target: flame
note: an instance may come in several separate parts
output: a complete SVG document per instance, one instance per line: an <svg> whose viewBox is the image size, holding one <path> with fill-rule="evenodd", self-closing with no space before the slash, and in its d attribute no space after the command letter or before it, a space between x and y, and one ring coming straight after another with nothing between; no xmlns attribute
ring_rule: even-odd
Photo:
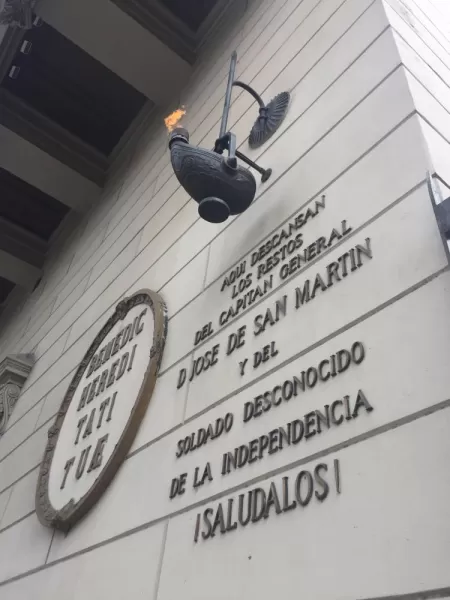
<svg viewBox="0 0 450 600"><path fill-rule="evenodd" d="M176 110L164 119L165 125L170 133L172 132L182 118L186 113L184 106L182 106L182 107Z"/></svg>

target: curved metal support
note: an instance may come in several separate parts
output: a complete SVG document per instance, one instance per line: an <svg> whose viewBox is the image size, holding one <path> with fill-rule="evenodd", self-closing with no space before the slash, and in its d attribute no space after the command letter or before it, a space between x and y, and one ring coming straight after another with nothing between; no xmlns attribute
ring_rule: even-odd
<svg viewBox="0 0 450 600"><path fill-rule="evenodd" d="M277 101L283 94L279 95L266 106L261 97L251 86L240 81L234 81L237 61L237 52L233 51L231 58L226 91L223 111L220 128L219 136L216 141L213 150L217 154L222 155L226 149L228 152L227 164L233 168L237 168L237 157L262 175L262 182L267 181L272 173L272 169L264 169L237 150L237 145L235 136L231 132L227 131L229 114L230 111L232 90L233 86L239 87L246 91L255 99L259 106L259 116L254 126L250 135L249 141L251 148L254 139L258 138L257 143L253 144L255 147L271 135L281 122L287 107L287 102L281 107L282 113L281 118L277 115L278 107Z"/></svg>
<svg viewBox="0 0 450 600"><path fill-rule="evenodd" d="M234 81L232 85L235 86L239 87L243 89L252 95L253 97L258 103L261 109L266 109L266 106L262 99L256 91L250 86L240 81Z"/></svg>

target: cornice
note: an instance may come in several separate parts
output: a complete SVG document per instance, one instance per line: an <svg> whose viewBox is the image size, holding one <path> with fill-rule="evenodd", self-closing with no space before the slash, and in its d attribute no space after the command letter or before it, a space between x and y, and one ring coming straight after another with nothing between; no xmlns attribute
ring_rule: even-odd
<svg viewBox="0 0 450 600"><path fill-rule="evenodd" d="M0 124L9 129L93 182L101 187L104 183L109 160L99 151L75 136L53 121L40 113L5 89L0 89Z"/></svg>
<svg viewBox="0 0 450 600"><path fill-rule="evenodd" d="M2 385L13 379L19 384L23 386L30 373L35 361L33 354L20 354L18 355L10 355L3 359L0 364L0 385Z"/></svg>
<svg viewBox="0 0 450 600"><path fill-rule="evenodd" d="M179 19L172 14L168 9L155 0L110 0L115 4L123 11L156 37L164 44L189 63L193 64L195 60L197 43L196 35Z"/></svg>

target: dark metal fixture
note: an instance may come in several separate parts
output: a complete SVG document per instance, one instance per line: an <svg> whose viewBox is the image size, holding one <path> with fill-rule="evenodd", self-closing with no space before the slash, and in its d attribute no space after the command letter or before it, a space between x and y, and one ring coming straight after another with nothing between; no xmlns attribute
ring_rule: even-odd
<svg viewBox="0 0 450 600"><path fill-rule="evenodd" d="M427 172L427 183L429 195L431 200L437 223L440 233L447 259L450 265L450 197L444 199L440 186L441 184L448 189L450 185L436 173Z"/></svg>
<svg viewBox="0 0 450 600"><path fill-rule="evenodd" d="M172 166L179 181L183 187L195 201L199 203L198 211L201 217L207 221L214 223L224 222L229 216L238 214L246 210L253 201L256 191L256 182L250 171L238 165L235 153L231 150L227 159L214 151L196 147L189 145L189 133L184 128L176 128L171 135L169 145L171 152ZM234 135L230 140L235 144Z"/></svg>
<svg viewBox="0 0 450 600"><path fill-rule="evenodd" d="M443 179L437 174L432 174L428 172L427 175L427 184L429 193L432 203L439 229L443 238L450 241L450 197L446 199L443 198L441 191L437 182L440 182L447 187L447 185Z"/></svg>
<svg viewBox="0 0 450 600"><path fill-rule="evenodd" d="M169 146L173 168L179 182L195 201L199 203L199 213L202 218L210 222L217 223L224 222L229 216L242 213L251 205L256 193L256 181L251 172L238 164L238 159L260 173L262 182L267 182L273 170L262 168L238 150L235 134L227 130L229 113L231 104L231 95L233 86L240 87L251 94L257 101L260 107L259 116L250 133L249 141L250 147L257 147L266 141L280 125L286 113L289 101L289 94L285 92L277 96L266 106L258 94L248 85L235 80L237 53L233 52L231 59L228 81L219 136L212 151L189 145L189 135L186 129L178 127L170 135ZM228 157L223 156L224 151L228 151Z"/></svg>

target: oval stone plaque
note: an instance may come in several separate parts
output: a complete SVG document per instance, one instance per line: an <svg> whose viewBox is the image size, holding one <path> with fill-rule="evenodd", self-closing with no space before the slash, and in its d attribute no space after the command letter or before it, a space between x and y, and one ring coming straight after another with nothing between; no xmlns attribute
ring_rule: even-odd
<svg viewBox="0 0 450 600"><path fill-rule="evenodd" d="M49 437L40 470L36 494L36 509L39 520L45 525L66 531L91 509L108 486L128 452L150 400L161 361L166 336L167 320L165 304L159 295L149 290L143 290L120 302L85 354L65 395L54 424L48 432Z"/></svg>

